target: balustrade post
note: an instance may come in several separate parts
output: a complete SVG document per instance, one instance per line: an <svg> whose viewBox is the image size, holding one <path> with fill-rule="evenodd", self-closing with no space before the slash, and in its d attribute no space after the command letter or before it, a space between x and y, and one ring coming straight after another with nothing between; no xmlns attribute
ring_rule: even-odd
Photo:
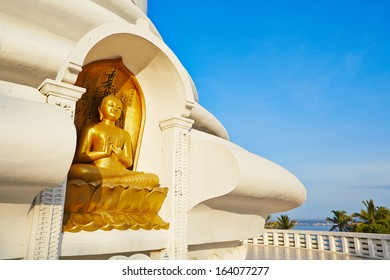
<svg viewBox="0 0 390 280"><path fill-rule="evenodd" d="M342 237L341 242L342 240L341 244L342 242L342 251L344 254L348 254L350 253L348 241L346 237Z"/></svg>
<svg viewBox="0 0 390 280"><path fill-rule="evenodd" d="M268 234L268 232L264 232L263 235L263 244L265 245L269 245Z"/></svg>
<svg viewBox="0 0 390 280"><path fill-rule="evenodd" d="M335 240L335 236L331 235L329 235L329 246L330 252L336 252Z"/></svg>
<svg viewBox="0 0 390 280"><path fill-rule="evenodd" d="M294 243L296 248L301 248L300 240L300 236L299 233L294 233Z"/></svg>
<svg viewBox="0 0 390 280"><path fill-rule="evenodd" d="M374 258L376 257L376 253L375 246L372 239L371 238L367 238L368 248L369 252L369 256Z"/></svg>
<svg viewBox="0 0 390 280"><path fill-rule="evenodd" d="M284 247L289 247L289 239L288 232L283 232L283 235Z"/></svg>
<svg viewBox="0 0 390 280"><path fill-rule="evenodd" d="M277 232L273 232L272 234L273 238L272 236L273 240L273 245L275 246L279 246L278 232L277 234Z"/></svg>
<svg viewBox="0 0 390 280"><path fill-rule="evenodd" d="M324 247L323 236L319 234L317 234L318 245L318 249L320 250L324 250Z"/></svg>
<svg viewBox="0 0 390 280"><path fill-rule="evenodd" d="M389 250L388 246L387 245L387 240L385 239L381 239L381 243L383 254L383 259L390 259Z"/></svg>
<svg viewBox="0 0 390 280"><path fill-rule="evenodd" d="M362 255L361 248L361 246L360 239L356 237L354 237L354 241L355 253L357 255Z"/></svg>
<svg viewBox="0 0 390 280"><path fill-rule="evenodd" d="M311 235L306 233L305 235L306 247L308 249L312 249L312 244Z"/></svg>

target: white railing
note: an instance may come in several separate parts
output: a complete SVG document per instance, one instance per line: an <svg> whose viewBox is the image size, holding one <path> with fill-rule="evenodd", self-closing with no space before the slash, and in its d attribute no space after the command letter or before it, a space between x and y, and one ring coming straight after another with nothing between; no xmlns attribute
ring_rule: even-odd
<svg viewBox="0 0 390 280"><path fill-rule="evenodd" d="M273 246L288 247L332 252L357 256L365 258L376 259L390 259L390 234L375 234L344 232L316 231L286 230L266 229L264 233L259 237L245 240L244 243L249 244L253 244Z"/></svg>

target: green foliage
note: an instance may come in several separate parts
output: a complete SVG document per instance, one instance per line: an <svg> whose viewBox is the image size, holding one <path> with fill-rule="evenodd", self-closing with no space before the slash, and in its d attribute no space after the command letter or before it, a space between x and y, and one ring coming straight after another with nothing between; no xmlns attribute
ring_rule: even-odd
<svg viewBox="0 0 390 280"><path fill-rule="evenodd" d="M278 229L278 225L279 226L277 222L268 222L267 224L266 222L265 228L268 229Z"/></svg>
<svg viewBox="0 0 390 280"><path fill-rule="evenodd" d="M336 231L345 232L351 231L352 227L352 217L348 215L346 211L344 210L334 210L330 211L335 215L331 218L327 216L326 220L328 222L334 223L330 230L332 231Z"/></svg>
<svg viewBox="0 0 390 280"><path fill-rule="evenodd" d="M384 221L386 221L390 219L390 211L388 208L381 206L375 206L373 199L363 201L365 208L360 211L360 213L354 213L352 216L355 218L357 218L366 224L371 224L380 223Z"/></svg>
<svg viewBox="0 0 390 280"><path fill-rule="evenodd" d="M276 219L278 220L276 221L270 221L271 217L269 214L265 221L265 228L268 229L290 229L294 228L297 222L296 220L289 220L291 219L287 216L289 215L282 215Z"/></svg>
<svg viewBox="0 0 390 280"><path fill-rule="evenodd" d="M274 222L270 221L271 217L271 215L268 215L265 221L265 228L268 229L277 229L278 227L278 226L277 222Z"/></svg>
<svg viewBox="0 0 390 280"><path fill-rule="evenodd" d="M368 233L385 234L390 234L390 226L385 224L367 224L361 223L356 226L356 232Z"/></svg>
<svg viewBox="0 0 390 280"><path fill-rule="evenodd" d="M350 216L347 215L346 211L342 210L334 210L330 211L335 215L332 217L327 217L326 221L333 223L331 231L347 231L356 232L371 233L390 234L390 210L383 206L375 206L373 199L369 199L371 200L362 201L365 207L359 213L355 213Z"/></svg>
<svg viewBox="0 0 390 280"><path fill-rule="evenodd" d="M278 230L279 229L293 229L295 226L297 222L296 220L289 220L291 219L287 216L289 215L281 215L281 216L277 218L277 222L276 222Z"/></svg>

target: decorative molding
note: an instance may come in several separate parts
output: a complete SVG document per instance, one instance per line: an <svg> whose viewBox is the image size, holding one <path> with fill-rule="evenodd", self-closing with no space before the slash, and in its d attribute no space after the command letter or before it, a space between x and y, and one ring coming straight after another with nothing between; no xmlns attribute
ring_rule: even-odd
<svg viewBox="0 0 390 280"><path fill-rule="evenodd" d="M183 117L171 116L167 118L160 122L160 127L162 131L163 131L174 128L183 129L181 130L185 131L189 132L193 125L194 121L190 119Z"/></svg>
<svg viewBox="0 0 390 280"><path fill-rule="evenodd" d="M81 97L85 93L86 89L84 88L68 84L49 79L47 79L39 86L38 90L46 97L46 102L50 104L54 104L64 109L69 112L72 119L74 118L74 115L76 103Z"/></svg>
<svg viewBox="0 0 390 280"><path fill-rule="evenodd" d="M174 243L175 253L174 255L175 259L187 259L187 240L188 218L187 212L188 204L188 148L189 150L188 141L188 132L177 131L175 137L175 169L174 199L175 201L174 216L176 228L174 229L175 235Z"/></svg>
<svg viewBox="0 0 390 280"><path fill-rule="evenodd" d="M27 256L28 259L43 260L58 259L60 254L61 241L62 237L62 229L63 209L65 194L65 188L66 184L65 181L58 187L44 189L38 196L36 201L33 230L30 243L30 249Z"/></svg>
<svg viewBox="0 0 390 280"><path fill-rule="evenodd" d="M170 173L172 177L172 182L173 190L172 203L173 211L172 231L171 255L173 259L182 260L187 259L188 247L187 235L188 227L188 184L189 162L188 153L189 155L189 133L194 121L181 117L170 117L160 122L160 127L163 132L169 139L168 143L173 143L173 146L164 148L167 153L163 156L169 157L171 166Z"/></svg>

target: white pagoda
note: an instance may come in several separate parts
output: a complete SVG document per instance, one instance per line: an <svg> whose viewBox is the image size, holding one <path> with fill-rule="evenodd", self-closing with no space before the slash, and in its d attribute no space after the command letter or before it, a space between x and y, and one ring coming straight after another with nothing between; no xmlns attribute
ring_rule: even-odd
<svg viewBox="0 0 390 280"><path fill-rule="evenodd" d="M0 259L107 259L111 258L180 259L245 259L245 248L240 241L261 235L265 219L269 214L288 211L302 204L306 198L305 188L297 178L285 169L232 143L225 128L215 117L198 103L198 94L190 76L170 48L166 45L147 15L147 0L17 0L1 0L0 9ZM96 185L81 188L81 183L69 188L68 173L72 165L81 129L96 116L98 99L108 94L119 96L123 103L123 116L118 125L132 135L134 160L131 170L149 172L158 175L161 197L153 196L153 190L141 195L138 191L121 198L127 206L107 205L108 201L113 201L114 188L108 188L95 202L91 202L101 189ZM120 190L130 191L126 186Z"/></svg>

